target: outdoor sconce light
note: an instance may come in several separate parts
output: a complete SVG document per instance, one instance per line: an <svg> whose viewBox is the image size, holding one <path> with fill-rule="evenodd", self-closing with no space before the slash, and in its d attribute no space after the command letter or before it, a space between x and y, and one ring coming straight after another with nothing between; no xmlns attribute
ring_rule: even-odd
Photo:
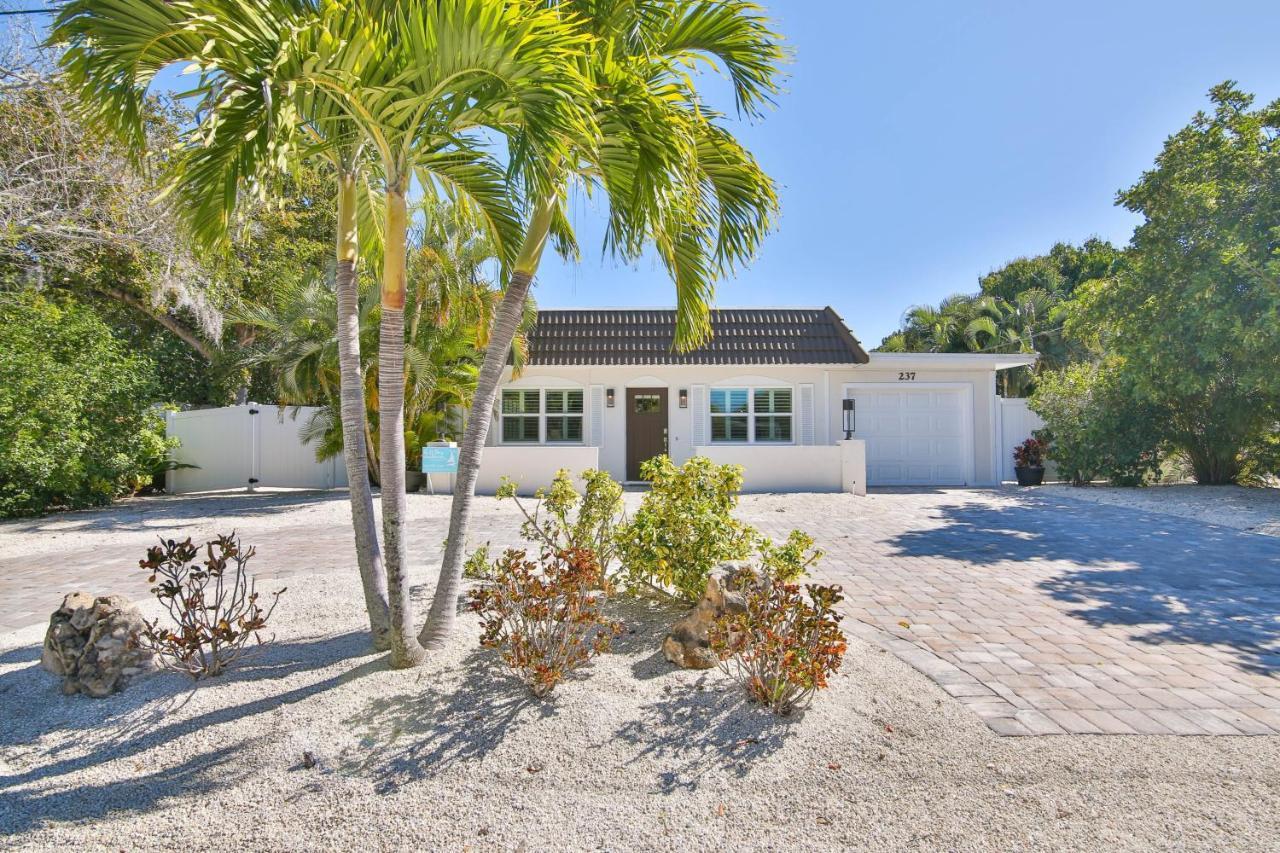
<svg viewBox="0 0 1280 853"><path fill-rule="evenodd" d="M856 429L856 411L855 407L856 401L851 398L842 400L843 418L843 426L846 440L851 440Z"/></svg>
<svg viewBox="0 0 1280 853"><path fill-rule="evenodd" d="M615 407L615 389L611 387L606 390L606 404L609 409Z"/></svg>
<svg viewBox="0 0 1280 853"><path fill-rule="evenodd" d="M678 402L679 408L684 409L688 408L688 389L681 388L678 392Z"/></svg>

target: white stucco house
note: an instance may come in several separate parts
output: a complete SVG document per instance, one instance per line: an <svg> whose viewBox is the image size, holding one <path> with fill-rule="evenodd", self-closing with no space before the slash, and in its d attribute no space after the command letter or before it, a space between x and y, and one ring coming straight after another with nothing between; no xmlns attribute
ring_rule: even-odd
<svg viewBox="0 0 1280 853"><path fill-rule="evenodd" d="M680 463L695 455L744 465L746 491L864 491L866 486L948 486L996 484L1003 471L997 371L1035 363L1033 354L868 354L837 314L830 309L716 309L711 314L713 337L705 346L686 354L672 351L675 311L652 309L541 309L529 339L529 362L517 378L509 370L499 396L477 490L491 494L504 474L529 489L548 483L557 468L602 468L621 481L638 481L640 461L664 452Z"/></svg>

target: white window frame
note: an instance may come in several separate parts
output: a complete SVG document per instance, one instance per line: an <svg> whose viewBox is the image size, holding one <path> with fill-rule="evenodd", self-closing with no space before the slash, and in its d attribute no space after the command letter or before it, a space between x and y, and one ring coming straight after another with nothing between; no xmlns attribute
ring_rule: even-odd
<svg viewBox="0 0 1280 853"><path fill-rule="evenodd" d="M579 387L564 387L557 386L536 388L526 387L508 387L501 389L498 400L499 432L499 444L511 446L586 446L587 432L587 396L586 389ZM538 439L534 441L511 441L506 439L505 422L507 418L536 418L538 425ZM547 418L568 418L575 417L580 420L580 438L576 440L547 440ZM536 393L538 397L538 408L537 412L507 414L504 410L503 401L507 393ZM582 410L578 412L548 413L547 408L548 393L558 393L578 393L582 399Z"/></svg>
<svg viewBox="0 0 1280 853"><path fill-rule="evenodd" d="M797 395L796 390L793 386L781 385L724 385L707 388L706 406L708 422L707 440L709 446L741 446L745 445L784 446L795 445L797 440L796 432L797 424L796 417ZM755 399L757 391L784 391L789 391L791 402L791 411L784 413L760 412L758 416L765 417L788 418L791 425L791 437L788 441L757 440ZM743 417L747 418L747 441L720 440L714 439L714 418ZM712 397L718 392L730 392L744 390L747 394L747 411L735 413L712 413Z"/></svg>

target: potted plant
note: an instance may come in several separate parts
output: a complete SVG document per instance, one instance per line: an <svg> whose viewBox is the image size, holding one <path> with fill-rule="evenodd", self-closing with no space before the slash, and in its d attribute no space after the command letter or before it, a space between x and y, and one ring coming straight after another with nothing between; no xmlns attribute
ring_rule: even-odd
<svg viewBox="0 0 1280 853"><path fill-rule="evenodd" d="M1045 443L1040 439L1034 436L1028 438L1014 448L1013 455L1017 480L1019 486L1035 486L1043 484L1044 470Z"/></svg>

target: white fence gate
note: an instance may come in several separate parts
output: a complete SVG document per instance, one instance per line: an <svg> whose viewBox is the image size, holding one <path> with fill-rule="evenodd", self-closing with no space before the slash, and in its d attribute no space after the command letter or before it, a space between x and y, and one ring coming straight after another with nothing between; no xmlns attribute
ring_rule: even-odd
<svg viewBox="0 0 1280 853"><path fill-rule="evenodd" d="M1025 398L1001 398L999 400L999 426L998 445L1001 450L1001 480L1016 480L1012 455L1015 447L1031 436L1034 431L1042 428L1045 424L1040 417L1029 409Z"/></svg>
<svg viewBox="0 0 1280 853"><path fill-rule="evenodd" d="M341 456L319 463L315 457L315 445L305 445L298 433L318 408L283 409L250 403L246 405L168 413L166 426L168 436L179 438L180 446L171 454L176 461L197 466L167 472L167 491L175 493L261 487L324 489L347 485L346 472Z"/></svg>

